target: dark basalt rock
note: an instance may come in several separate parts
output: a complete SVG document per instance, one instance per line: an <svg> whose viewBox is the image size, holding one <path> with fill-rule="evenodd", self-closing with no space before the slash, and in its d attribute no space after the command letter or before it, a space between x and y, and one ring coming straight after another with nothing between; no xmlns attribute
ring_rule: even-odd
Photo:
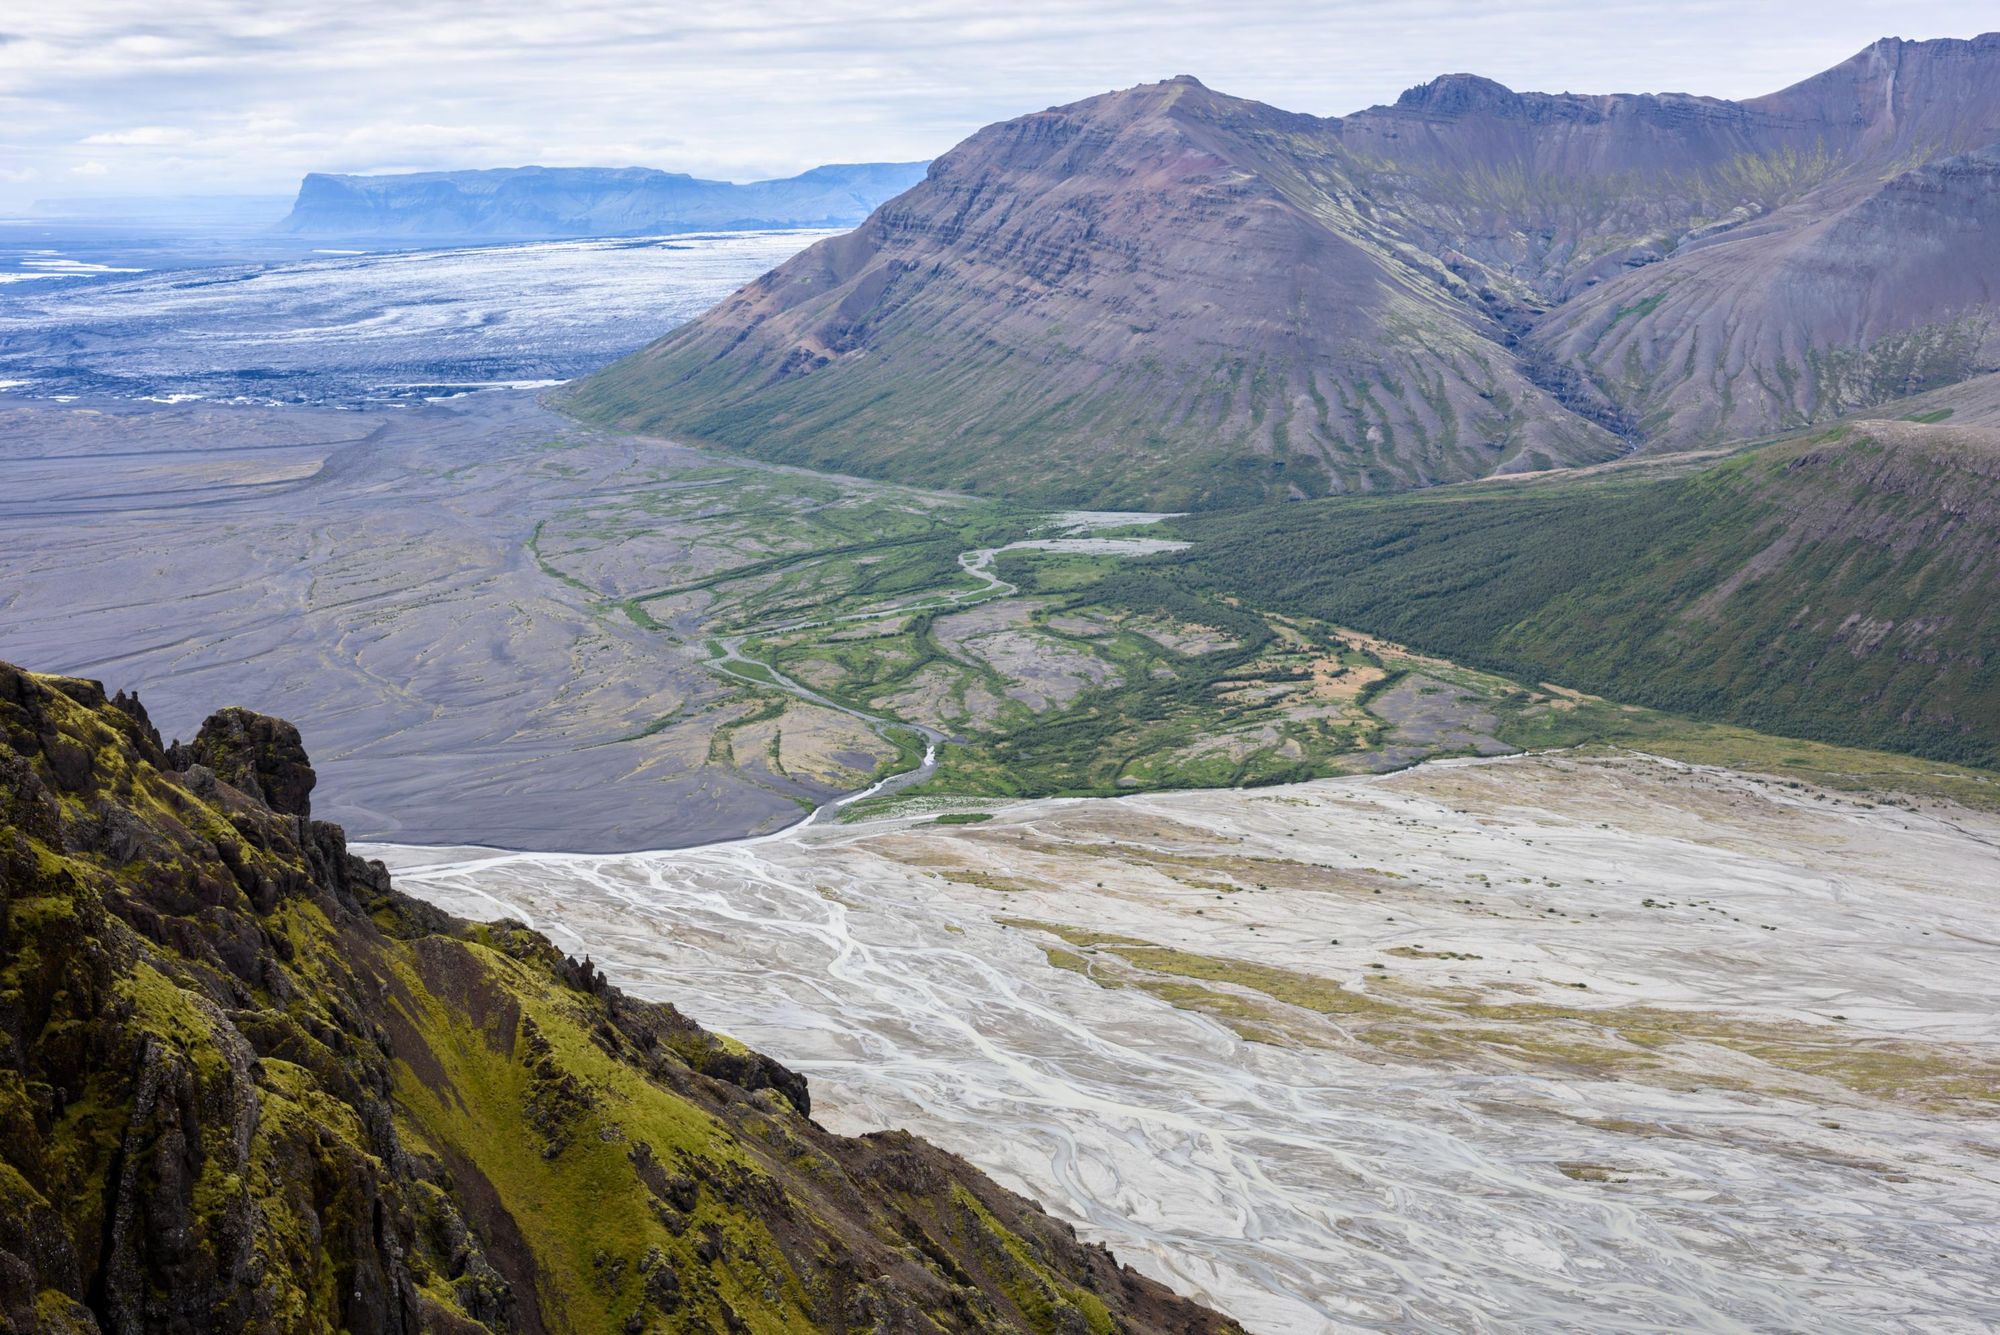
<svg viewBox="0 0 2000 1335"><path fill-rule="evenodd" d="M706 1032L671 1007L637 1001L518 924L470 925L396 893L383 866L351 856L339 827L308 818L314 774L291 725L239 709L215 714L192 743L165 749L135 699L0 664L0 1330L50 1332L350 1331L365 1335L479 1331L853 1329L861 1312L881 1331L1085 1330L1105 1318L1132 1332L1226 1332L1232 1323L1131 1273L961 1161L915 1139L843 1141L808 1121L805 1080L776 1062Z"/></svg>
<svg viewBox="0 0 2000 1335"><path fill-rule="evenodd" d="M309 798L317 778L307 759L300 733L289 722L233 706L208 717L192 744L174 746L168 762L181 771L200 764L224 782L281 814L304 817L310 814Z"/></svg>

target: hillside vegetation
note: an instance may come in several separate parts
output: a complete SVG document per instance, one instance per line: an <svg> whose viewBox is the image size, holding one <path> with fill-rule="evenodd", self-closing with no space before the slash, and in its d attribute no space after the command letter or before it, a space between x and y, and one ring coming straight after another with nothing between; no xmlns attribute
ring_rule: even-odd
<svg viewBox="0 0 2000 1335"><path fill-rule="evenodd" d="M353 1331L357 1332L1230 1331L1232 1324L1133 1274L961 1161L902 1133L836 1138L812 1122L803 1078L660 1005L633 1000L520 924L469 925L396 893L381 865L349 855L340 828L309 819L313 774L291 725L237 709L212 715L193 744L164 748L137 702L82 680L37 676L0 663L0 1329L44 1332Z"/></svg>
<svg viewBox="0 0 2000 1335"><path fill-rule="evenodd" d="M1913 753L1991 767L2000 761L2000 431L1908 422L1864 422L1745 451L1692 474L1475 486L1400 498L1327 500L1181 521L1197 547L1174 561L1184 578L1265 606L1313 615L1476 664L1615 698L1798 737Z"/></svg>

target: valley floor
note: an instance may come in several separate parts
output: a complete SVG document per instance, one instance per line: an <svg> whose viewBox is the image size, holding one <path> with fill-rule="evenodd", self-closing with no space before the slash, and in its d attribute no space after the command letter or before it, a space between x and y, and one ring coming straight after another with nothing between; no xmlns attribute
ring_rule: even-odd
<svg viewBox="0 0 2000 1335"><path fill-rule="evenodd" d="M1976 1331L2000 1321L1988 1263L2000 1230L2000 1035L1989 984L2000 972L2000 817L1937 800L1874 798L1626 752L1439 761L1399 773L1273 788L989 805L990 819L891 817L668 853L591 856L378 846L404 888L471 918L520 917L639 994L699 1002L694 1016L810 1073L820 1118L839 1131L902 1125L960 1152L1069 1217L1124 1258L1266 1331L1417 1329Z"/></svg>

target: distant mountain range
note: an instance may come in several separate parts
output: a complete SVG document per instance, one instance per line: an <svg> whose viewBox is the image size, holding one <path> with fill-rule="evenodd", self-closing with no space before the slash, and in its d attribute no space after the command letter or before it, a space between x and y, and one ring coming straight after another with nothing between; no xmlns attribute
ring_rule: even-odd
<svg viewBox="0 0 2000 1335"><path fill-rule="evenodd" d="M737 184L642 168L520 168L385 175L308 174L282 229L300 235L358 238L378 237L512 239L646 235L698 230L850 226L923 178L927 163L872 163L822 166L790 178Z"/></svg>
<svg viewBox="0 0 2000 1335"><path fill-rule="evenodd" d="M1186 76L1036 113L979 131L850 234L815 246L684 328L577 386L568 401L581 414L798 463L1056 502L1179 508L1414 487L1788 431L2000 368L2000 33L1967 40L1879 41L1837 67L1780 92L1740 103L1690 95L1524 95L1470 74L1447 75L1360 114L1325 120L1219 94Z"/></svg>

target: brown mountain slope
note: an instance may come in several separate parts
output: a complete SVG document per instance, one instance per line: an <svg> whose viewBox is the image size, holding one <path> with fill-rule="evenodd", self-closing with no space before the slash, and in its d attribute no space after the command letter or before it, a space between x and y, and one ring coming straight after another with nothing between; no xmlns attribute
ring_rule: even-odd
<svg viewBox="0 0 2000 1335"><path fill-rule="evenodd" d="M1984 323L1994 316L1986 146L2000 140L2000 33L1965 41L1883 41L1795 87L1741 104L1689 95L1523 95L1470 75L1447 75L1386 106L1327 121L1216 94L1185 78L1100 97L981 130L852 234L813 248L687 327L574 387L568 401L580 413L792 461L1050 501L1178 507L1417 486L1790 428L2000 366Z"/></svg>
<svg viewBox="0 0 2000 1335"><path fill-rule="evenodd" d="M1443 267L1385 236L1360 207L1328 123L1219 95L1181 78L1021 118L984 130L935 163L926 181L882 209L854 234L821 244L740 292L702 320L582 384L568 400L576 411L746 449L763 457L1061 501L1182 506L1276 495L1396 488L1609 456L1611 435L1565 411L1512 364L1489 317L1455 296Z"/></svg>
<svg viewBox="0 0 2000 1335"><path fill-rule="evenodd" d="M1808 424L1965 379L2000 363L2000 145L1927 163L1870 189L1823 188L1778 216L1782 224L1684 249L1666 262L1625 274L1563 307L1535 333L1535 341L1553 359L1579 368L1653 440L1671 446L1705 444Z"/></svg>
<svg viewBox="0 0 2000 1335"><path fill-rule="evenodd" d="M1874 182L1929 158L1976 149L2000 138L2000 33L1967 41L1883 39L1836 67L1772 95L1739 103L1678 93L1598 95L1519 93L1471 74L1448 75L1408 91L1392 106L1371 108L1338 121L1339 135L1371 193L1395 201L1432 248L1489 267L1545 302L1561 301L1631 266L1658 261L1682 243L1741 227L1829 183L1850 179Z"/></svg>
<svg viewBox="0 0 2000 1335"><path fill-rule="evenodd" d="M1881 39L1844 62L1778 92L1744 102L1750 112L1794 125L1789 142L1803 149L1807 136L1852 160L1890 166L1965 151L2000 138L2000 79L1995 78L1995 62L2000 60L2000 33L1991 32L1968 39Z"/></svg>
<svg viewBox="0 0 2000 1335"><path fill-rule="evenodd" d="M632 1000L519 924L467 925L393 891L381 865L349 856L340 829L308 818L314 776L290 725L235 709L211 717L193 746L164 749L137 703L76 679L40 677L0 663L0 1329L28 1332L927 1331L1221 1332L1234 1325L1134 1274L959 1160L902 1133L836 1138L810 1121L804 1079L658 1005Z"/></svg>

